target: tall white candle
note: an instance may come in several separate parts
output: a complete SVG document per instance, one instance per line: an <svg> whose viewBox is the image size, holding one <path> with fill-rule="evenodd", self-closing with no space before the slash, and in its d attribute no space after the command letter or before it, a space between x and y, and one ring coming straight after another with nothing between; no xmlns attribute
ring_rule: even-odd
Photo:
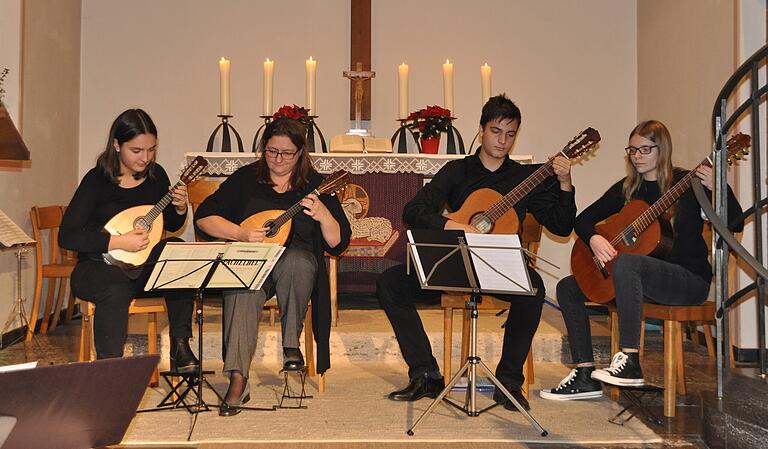
<svg viewBox="0 0 768 449"><path fill-rule="evenodd" d="M453 102L454 98L453 91L453 64L449 60L445 60L447 61L442 65L443 73L443 84L444 108L445 108L451 111L452 116L455 115L453 109Z"/></svg>
<svg viewBox="0 0 768 449"><path fill-rule="evenodd" d="M316 67L317 61L310 57L306 62L306 108L310 111L310 115L317 116L316 105Z"/></svg>
<svg viewBox="0 0 768 449"><path fill-rule="evenodd" d="M408 105L408 84L409 66L403 62L398 67L398 94L399 92L398 115L398 119L405 119L409 116Z"/></svg>
<svg viewBox="0 0 768 449"><path fill-rule="evenodd" d="M231 115L230 100L230 61L222 57L219 62L220 80L220 115Z"/></svg>
<svg viewBox="0 0 768 449"><path fill-rule="evenodd" d="M270 116L273 112L273 84L274 62L267 58L263 64L263 70L262 97L263 101L262 108L262 116Z"/></svg>
<svg viewBox="0 0 768 449"><path fill-rule="evenodd" d="M485 105L485 104L489 99L491 95L492 88L491 79L491 67L486 63L480 67L481 79L481 106Z"/></svg>

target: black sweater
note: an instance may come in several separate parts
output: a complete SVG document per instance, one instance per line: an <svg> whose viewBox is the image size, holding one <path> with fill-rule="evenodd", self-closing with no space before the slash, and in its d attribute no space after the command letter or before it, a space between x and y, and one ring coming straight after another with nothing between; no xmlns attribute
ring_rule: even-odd
<svg viewBox="0 0 768 449"><path fill-rule="evenodd" d="M451 212L458 210L470 194L481 188L490 188L504 196L539 168L540 164L523 165L507 158L497 170L492 172L485 167L476 153L461 159L451 161L441 168L431 181L420 190L413 199L406 204L403 215L403 221L413 228L432 229L443 229L448 219L441 214L446 206ZM554 175L547 178L514 206L521 228L521 233L526 212L531 212L538 221L554 234L567 237L572 232L576 213L575 190L569 191L560 190L558 181Z"/></svg>
<svg viewBox="0 0 768 449"><path fill-rule="evenodd" d="M680 197L673 207L674 211L672 227L673 231L673 244L670 252L663 260L682 266L703 279L707 282L711 282L712 270L708 258L708 247L702 236L704 220L692 189L688 189ZM578 215L575 226L576 234L589 246L589 239L596 234L595 225L620 211L625 204L622 188L624 178L609 188L602 196ZM653 205L661 196L657 181L643 181L633 198ZM728 209L729 217L735 217L743 211L729 186L728 191ZM687 171L675 168L673 179L675 183L685 176ZM740 225L734 232L739 232L744 226Z"/></svg>
<svg viewBox="0 0 768 449"><path fill-rule="evenodd" d="M130 188L123 188L109 179L97 168L92 168L83 178L67 208L62 221L58 240L61 247L71 250L77 251L79 259L93 259L108 251L110 235L103 230L104 225L114 216L125 209L142 205L156 205L167 192L170 186L169 179L164 169L158 164L154 164L153 177L147 177L140 185ZM169 205L163 212L164 229L172 232L181 228L186 220L186 214L179 215L173 206Z"/></svg>

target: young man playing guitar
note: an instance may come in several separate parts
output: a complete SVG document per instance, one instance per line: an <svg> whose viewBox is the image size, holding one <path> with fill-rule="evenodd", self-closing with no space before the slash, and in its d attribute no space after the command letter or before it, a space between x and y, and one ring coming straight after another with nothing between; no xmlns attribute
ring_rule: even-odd
<svg viewBox="0 0 768 449"><path fill-rule="evenodd" d="M324 251L337 256L349 245L351 230L337 197L312 193L323 182L323 177L312 168L306 148L306 126L297 120L281 117L273 120L266 127L260 145L261 157L254 163L238 169L212 194L200 205L195 214L195 227L210 237L234 241L262 242L273 232L260 221L256 227L248 227L249 217L264 211L292 209L298 203L302 210L293 217L289 242L261 290L229 290L224 292L224 371L229 372L230 384L219 412L220 416L233 416L240 412L239 405L249 400L248 375L257 344L259 319L265 301L275 294L280 308L285 371L304 368L304 359L299 347L299 339L309 302L312 298L318 358L317 369L321 374L329 367L330 293L326 266L323 257Z"/></svg>
<svg viewBox="0 0 768 449"><path fill-rule="evenodd" d="M475 154L448 163L417 194L404 208L403 219L411 228L434 229L457 229L475 233L479 232L474 226L454 221L441 214L446 206L451 211L459 210L469 195L481 188L491 189L503 195L525 181L537 169L539 165L521 165L508 157L516 137L521 120L520 111L515 104L503 95L490 98L483 108L480 121L481 146ZM399 401L413 401L426 397L434 398L444 387L444 381L415 306L416 301L438 303L441 292L421 289L415 274L407 275L405 265L398 265L383 272L377 282L378 297L392 325L402 353L409 368L410 383L403 389L389 394L389 399ZM524 379L522 368L540 319L545 291L541 277L529 266L530 277L537 294L533 297L500 294L500 298L510 301L510 308L504 330L502 356L495 375L524 407L530 408L520 389ZM552 163L554 175L548 177L513 206L519 222L523 223L526 212L531 212L537 220L556 235L567 236L572 232L576 209L570 171L570 161L562 156L556 156ZM500 393L493 398L510 410L518 410Z"/></svg>
<svg viewBox="0 0 768 449"><path fill-rule="evenodd" d="M628 176L616 183L603 196L577 216L575 228L578 237L591 248L590 260L577 262L572 258L572 268L575 273L583 267L595 263L611 265L612 273L604 272L612 278L619 321L620 339L620 352L614 355L609 368L595 371L589 321L585 304L589 298L585 293L598 279L578 284L576 276L568 276L557 284L557 297L567 329L573 363L577 366L556 387L539 391L542 398L554 400L567 400L596 398L602 395L601 381L612 385L625 386L643 385L644 381L639 359L639 351L644 302L673 305L687 305L700 304L706 300L712 276L707 247L702 235L703 221L698 204L691 189L681 190L688 172L672 167L672 144L669 132L661 122L651 120L640 123L631 131L626 149ZM680 199L671 208L673 219L672 251L663 260L647 255L616 251L623 246L612 242L595 230L597 224L623 210L630 201L639 199L652 206L666 194L668 198L678 190ZM702 163L689 178L696 175L707 189L712 189L712 168ZM728 194L728 214L733 218L741 213L741 208L729 187ZM637 242L646 234L640 233Z"/></svg>
<svg viewBox="0 0 768 449"><path fill-rule="evenodd" d="M108 221L131 208L157 203L169 194L170 181L163 168L155 162L157 143L157 130L150 116L142 109L129 109L120 114L112 124L105 150L99 155L96 166L85 175L65 212L60 229L59 242L61 247L78 252L78 262L71 276L73 295L96 304L94 324L94 339L97 358L121 357L127 334L128 310L133 297L146 295L143 290L151 271L167 240L151 242L151 230L140 228L118 235L107 233L104 228ZM183 372L195 372L198 362L187 341L192 336L191 321L194 304L192 293L183 291L163 291L167 305L171 343L171 370ZM183 183L171 190L169 199L173 207L166 207L162 212L164 229L172 232L181 228L186 220L187 208L187 188ZM149 255L147 264L127 270L109 262L108 252L118 250L133 254L144 250L156 242Z"/></svg>

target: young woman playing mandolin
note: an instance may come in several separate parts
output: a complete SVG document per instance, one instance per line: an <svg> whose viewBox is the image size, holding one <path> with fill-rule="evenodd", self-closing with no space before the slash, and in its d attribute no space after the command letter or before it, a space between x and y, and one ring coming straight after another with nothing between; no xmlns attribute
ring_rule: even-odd
<svg viewBox="0 0 768 449"><path fill-rule="evenodd" d="M678 187L688 172L672 167L672 142L668 129L660 122L651 120L640 123L631 131L626 149L628 176L618 182L577 217L575 227L578 237L590 247L592 255L602 263L611 263L620 334L620 352L616 353L607 369L595 370L589 322L585 304L588 299L589 281L580 286L574 275L562 279L557 286L557 297L567 329L573 362L576 366L555 388L540 390L542 399L567 400L595 398L603 395L600 381L613 385L623 386L644 385L639 356L643 304L647 302L672 305L698 305L707 299L712 274L707 247L702 235L703 221L699 206L691 189L684 190L677 201L667 212L672 218L671 251L664 259L621 251L595 229L597 224L615 214L619 214L615 219L620 221L622 209L632 200L641 200L649 205L653 205L674 186ZM712 168L703 164L697 167L694 174L706 188L712 189ZM740 207L729 187L728 196L728 213L733 217L741 213ZM572 257L573 272L580 268ZM589 260L578 263L594 263Z"/></svg>
<svg viewBox="0 0 768 449"><path fill-rule="evenodd" d="M148 114L140 109L129 109L120 114L112 124L105 150L99 155L96 165L84 176L63 217L59 235L59 246L78 252L78 262L71 276L72 292L78 297L96 304L94 327L96 354L99 359L122 356L127 333L128 310L132 298L146 294L143 290L153 267L151 263L129 269L109 263L107 253L121 250L126 254L140 253L155 244L148 258L149 262L156 261L167 240L151 242L151 232L140 228L116 236L103 231L107 222L134 207L156 204L169 194L170 184L167 174L155 160L157 145L157 129ZM198 362L190 348L188 340L191 336L191 321L194 304L192 293L180 291L164 291L168 312L171 341L171 369L183 372L194 372ZM163 227L170 232L181 228L186 220L187 206L187 188L182 184L170 191L171 207L166 207L162 213ZM135 217L128 217L130 230Z"/></svg>
<svg viewBox="0 0 768 449"><path fill-rule="evenodd" d="M316 340L318 344L318 372L323 372L329 367L328 340L330 329L330 296L327 271L323 258L324 251L337 256L346 249L352 231L336 196L311 194L324 179L311 167L309 155L304 151L306 127L297 120L282 117L267 124L260 146L261 157L254 163L238 169L210 196L204 201L195 213L195 224L198 230L212 237L234 241L262 242L268 234L268 228L260 226L253 228L241 224L260 211L285 210L299 202L304 210L293 217L290 236L285 251L270 274L261 290L232 290L224 292L224 371L229 372L230 384L219 414L232 417L241 411L237 407L249 399L248 372L256 347L260 314L266 299L276 294L281 313L282 339L284 351L284 370L302 369L305 361L299 348L299 338L310 298L312 298Z"/></svg>

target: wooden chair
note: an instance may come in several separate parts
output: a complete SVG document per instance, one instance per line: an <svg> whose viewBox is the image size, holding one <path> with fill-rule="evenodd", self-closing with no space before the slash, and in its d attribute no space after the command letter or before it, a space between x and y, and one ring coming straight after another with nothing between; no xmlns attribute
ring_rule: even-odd
<svg viewBox="0 0 768 449"><path fill-rule="evenodd" d="M644 319L641 325L641 358L643 353L644 328L645 320L649 318L663 320L664 350L664 415L668 417L674 417L676 412L676 389L682 394L686 394L684 353L683 348L682 323L692 322L705 324L703 325L709 357L714 358L714 344L709 323L715 320L715 302L707 301L700 305L688 306L673 306L644 303L643 314ZM611 354L619 352L619 334L618 317L615 303L611 302L608 306L611 335Z"/></svg>
<svg viewBox="0 0 768 449"><path fill-rule="evenodd" d="M452 294L445 293L441 297L441 303L444 313L444 343L443 372L448 378L452 377L452 348L453 314L455 309L463 309L461 359L466 360L469 350L470 318L470 312L465 305L470 295ZM530 252L536 255L542 234L542 227L531 214L527 214L524 222L523 233L521 237L521 243ZM521 389L525 397L528 398L529 392L529 384L534 383L533 357L531 348L528 354L523 370L525 374L525 379ZM478 306L478 310L503 310L509 308L509 303L488 295L482 295L482 301Z"/></svg>
<svg viewBox="0 0 768 449"><path fill-rule="evenodd" d="M188 184L188 196L192 209L193 214L204 200L211 194L217 190L222 181L214 180L198 179ZM317 376L314 353L314 342L312 322L312 304L310 303L305 317L304 326L305 339L304 343L308 373L312 378ZM279 308L276 300L269 298L265 304L265 308L269 313L269 321L271 326L274 326ZM318 392L325 392L325 375L320 375L318 381ZM197 241L202 240L196 231L195 236ZM335 282L335 270L332 278Z"/></svg>
<svg viewBox="0 0 768 449"><path fill-rule="evenodd" d="M148 352L151 354L158 354L157 341L158 332L157 329L157 313L167 313L165 301L164 297L150 297L146 298L137 298L133 299L129 307L129 315L140 314L147 314L147 326ZM81 327L78 361L95 360L95 351L92 350L93 342L93 319L96 308L95 304L90 302L78 299L81 305L83 316ZM159 371L156 366L150 379L150 386L157 386L159 379Z"/></svg>
<svg viewBox="0 0 768 449"><path fill-rule="evenodd" d="M65 208L59 205L40 207L32 207L30 211L34 239L38 242L36 246L36 275L34 297L26 339L31 340L34 334L41 303L43 280L48 278L48 287L40 329L41 333L45 334L49 329L49 319L50 321L50 330L54 330L58 322L69 278L76 263L75 253L60 248L58 244L58 235ZM70 291L66 320L71 319L74 306L74 298ZM47 230L48 246L48 258L44 258L43 234ZM54 294L58 285L58 293L54 304ZM53 313L53 317L51 321L51 313Z"/></svg>

